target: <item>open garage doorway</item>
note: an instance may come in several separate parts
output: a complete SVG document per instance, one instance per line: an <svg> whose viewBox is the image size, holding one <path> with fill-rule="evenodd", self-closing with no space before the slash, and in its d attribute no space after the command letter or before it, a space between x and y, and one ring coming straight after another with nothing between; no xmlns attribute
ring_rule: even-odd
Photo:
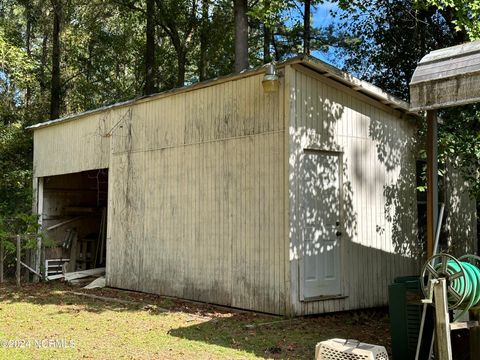
<svg viewBox="0 0 480 360"><path fill-rule="evenodd" d="M42 227L46 233L46 237L50 245L45 248L45 272L47 276L68 272L105 267L106 251L107 210L108 194L108 168L48 177L43 177L43 198Z"/></svg>

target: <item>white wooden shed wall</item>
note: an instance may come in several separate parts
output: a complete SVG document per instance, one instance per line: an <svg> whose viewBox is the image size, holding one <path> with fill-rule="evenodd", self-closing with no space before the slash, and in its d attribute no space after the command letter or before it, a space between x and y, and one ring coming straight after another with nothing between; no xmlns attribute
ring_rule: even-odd
<svg viewBox="0 0 480 360"><path fill-rule="evenodd" d="M252 72L122 104L40 126L34 130L34 178L104 168L109 168L109 196L107 242L107 282L110 286L168 295L272 313L293 315L318 313L383 305L387 302L387 287L394 277L417 272L417 256L415 174L415 127L408 115L356 91L352 87L371 93L377 90L352 78L350 88L328 77L347 78L333 70L325 76L304 66L301 60L283 66L279 93L265 94L261 89L262 71ZM332 151L341 155L341 296L330 300L302 301L302 217L298 214L304 149L327 152ZM395 99L383 94L384 102L395 105Z"/></svg>
<svg viewBox="0 0 480 360"><path fill-rule="evenodd" d="M112 135L112 151L110 165L110 190L111 198L107 269L107 283L111 286L162 294L273 313L285 313L285 293L286 236L284 231L286 183L283 176L286 167L285 154L283 103L280 99L283 90L275 94L264 94L261 85L262 75L254 75L189 92L172 95L124 109L124 120Z"/></svg>
<svg viewBox="0 0 480 360"><path fill-rule="evenodd" d="M72 121L65 121L53 126L43 127L34 131L34 156L33 160L34 174L36 178L40 177L58 175L78 172L97 169L108 168L110 151L110 144L108 132L111 127L111 118L102 113L98 113L88 116L83 116Z"/></svg>
<svg viewBox="0 0 480 360"><path fill-rule="evenodd" d="M415 126L410 118L397 111L316 73L301 65L295 65L291 71L289 140L290 188L289 202L290 216L290 245L291 287L290 291L292 311L295 315L321 313L386 305L388 286L396 276L418 274L418 250L416 226L417 220L415 172ZM302 232L305 227L300 200L303 192L307 191L301 182L305 150L340 154L342 170L340 229L343 234L339 238L341 266L341 294L329 300L302 301L304 243L302 239Z"/></svg>

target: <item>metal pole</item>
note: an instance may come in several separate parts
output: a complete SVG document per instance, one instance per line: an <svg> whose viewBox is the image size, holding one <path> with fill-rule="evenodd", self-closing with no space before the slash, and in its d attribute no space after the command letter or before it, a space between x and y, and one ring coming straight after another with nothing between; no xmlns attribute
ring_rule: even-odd
<svg viewBox="0 0 480 360"><path fill-rule="evenodd" d="M20 235L17 235L16 240L16 265L16 285L19 286L20 286L21 271L21 239Z"/></svg>
<svg viewBox="0 0 480 360"><path fill-rule="evenodd" d="M439 243L443 218L445 208L445 204L442 204L440 210L440 214L439 212L437 227L435 235L435 240L433 250L433 255L435 255L439 253ZM437 264L431 264L433 266Z"/></svg>
<svg viewBox="0 0 480 360"><path fill-rule="evenodd" d="M438 216L438 127L436 110L429 110L427 113L427 259L433 255L433 249L435 238L435 231L437 226Z"/></svg>
<svg viewBox="0 0 480 360"><path fill-rule="evenodd" d="M423 334L426 317L427 310L428 304L423 304L421 321L417 343L416 353L415 360L420 360L419 355L420 357L420 352L423 339ZM441 230L441 225L443 221L443 217L445 205L443 203L441 206L439 217L438 225L436 233L434 246L433 249L433 255L436 255L438 253L439 243L439 238ZM429 359L431 358L433 346L435 335L435 330L433 332L431 344L429 355L430 353ZM436 264L430 264L433 266Z"/></svg>

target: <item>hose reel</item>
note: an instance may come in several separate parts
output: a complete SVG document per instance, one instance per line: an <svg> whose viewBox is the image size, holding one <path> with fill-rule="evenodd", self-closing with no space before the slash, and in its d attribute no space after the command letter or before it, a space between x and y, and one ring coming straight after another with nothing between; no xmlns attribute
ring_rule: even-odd
<svg viewBox="0 0 480 360"><path fill-rule="evenodd" d="M480 301L480 268L477 266L480 265L480 257L473 255L465 255L457 259L450 254L441 253L431 257L423 266L420 279L422 291L427 300L426 302L434 305L433 300L433 285L440 279L446 279L447 284L448 310L460 309L463 311L455 318L459 318Z"/></svg>

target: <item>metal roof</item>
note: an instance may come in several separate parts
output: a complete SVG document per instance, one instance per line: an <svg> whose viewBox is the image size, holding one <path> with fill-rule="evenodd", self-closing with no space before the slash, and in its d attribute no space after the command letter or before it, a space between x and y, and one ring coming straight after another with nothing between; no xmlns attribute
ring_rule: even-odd
<svg viewBox="0 0 480 360"><path fill-rule="evenodd" d="M473 103L480 102L480 40L456 46L433 51L421 59L412 77L410 84L411 111L430 110Z"/></svg>
<svg viewBox="0 0 480 360"><path fill-rule="evenodd" d="M361 80L312 56L302 55L277 64L277 67L281 68L287 65L300 64L309 68L317 72L322 75L353 89L353 90L368 96L386 105L409 115L417 115L410 111L410 107L408 103L393 96L387 93L381 89L367 82ZM210 80L156 94L141 97L127 101L106 106L84 112L71 115L57 119L39 123L26 128L34 130L74 120L111 109L129 106L138 103L154 100L176 94L195 90L218 84L223 82L232 81L245 77L258 74L264 72L264 68L261 67L244 71L240 73L217 78Z"/></svg>

